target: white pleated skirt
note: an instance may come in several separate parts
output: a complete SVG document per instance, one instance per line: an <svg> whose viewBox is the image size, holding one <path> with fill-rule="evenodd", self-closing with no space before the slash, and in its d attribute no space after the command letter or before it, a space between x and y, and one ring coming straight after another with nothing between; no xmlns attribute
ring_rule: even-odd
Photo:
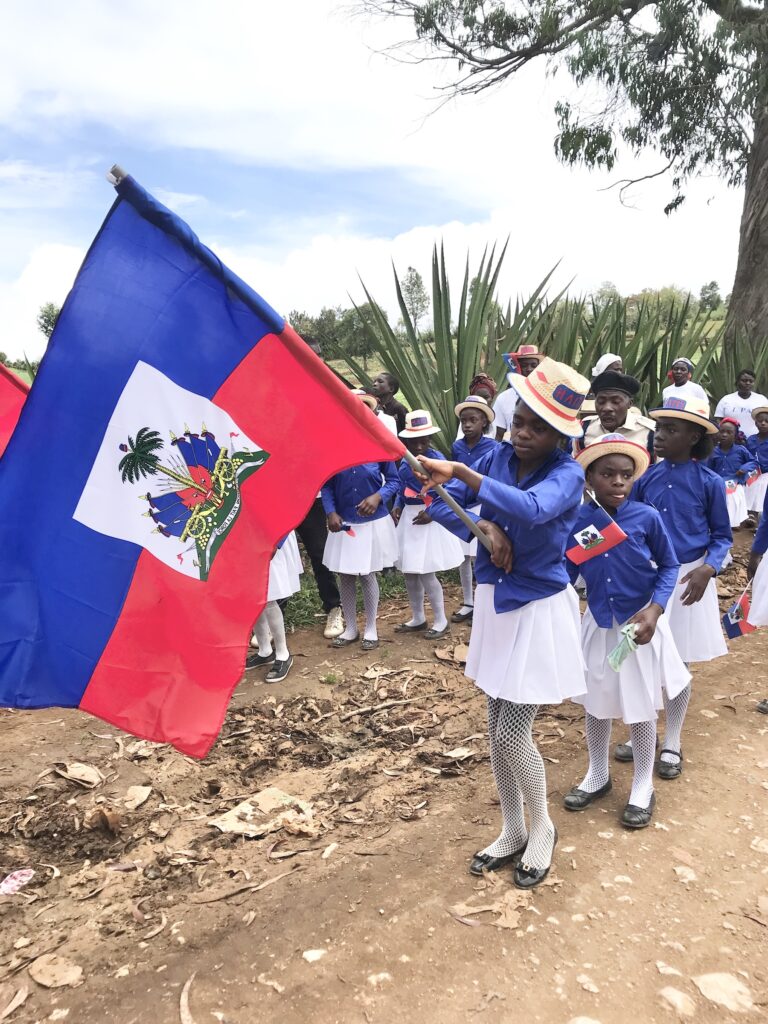
<svg viewBox="0 0 768 1024"><path fill-rule="evenodd" d="M657 713L663 706L663 688L671 699L681 692L690 682L691 676L677 650L665 614L659 618L654 636L649 644L641 645L624 660L618 673L613 671L608 662L608 655L621 641L621 625L615 624L610 628L600 628L588 607L582 619L581 635L586 666L587 696L574 698L575 702L583 705L586 712L600 719L621 719L627 724L656 720Z"/></svg>
<svg viewBox="0 0 768 1024"><path fill-rule="evenodd" d="M726 494L726 503L731 527L739 527L748 517L748 511L746 491L745 486L738 484L734 493Z"/></svg>
<svg viewBox="0 0 768 1024"><path fill-rule="evenodd" d="M369 522L353 524L354 537L344 530L337 533L329 532L324 549L323 561L326 567L333 572L352 575L364 575L394 566L398 552L398 548L395 526L391 516L387 515Z"/></svg>
<svg viewBox="0 0 768 1024"><path fill-rule="evenodd" d="M300 590L301 584L300 575L304 573L295 532L291 532L283 544L275 553L270 563L269 579L267 601L275 601L285 599Z"/></svg>
<svg viewBox="0 0 768 1024"><path fill-rule="evenodd" d="M396 531L398 546L397 568L404 573L425 574L457 568L465 560L460 540L438 523L415 525L413 521L419 512L423 511L424 505L404 505Z"/></svg>
<svg viewBox="0 0 768 1024"><path fill-rule="evenodd" d="M768 473L764 472L752 483L747 485L746 490L747 510L762 513L765 499L766 491L768 488Z"/></svg>
<svg viewBox="0 0 768 1024"><path fill-rule="evenodd" d="M685 663L710 661L728 653L722 629L715 578L710 579L701 601L685 607L680 600L688 585L679 583L691 570L703 564L703 557L692 562L681 565L677 584L667 607L666 615L670 629L680 656Z"/></svg>
<svg viewBox="0 0 768 1024"><path fill-rule="evenodd" d="M459 543L461 547L464 557L476 557L477 553L477 548L478 542L476 537L473 537L471 541L467 542L459 539ZM479 514L481 506L482 505L478 504L468 510L475 514Z"/></svg>
<svg viewBox="0 0 768 1024"><path fill-rule="evenodd" d="M587 693L580 636L579 599L571 586L552 596L531 602L513 611L497 613L494 607L494 585L479 583L476 587L473 622L465 674L489 696L523 704L555 704Z"/></svg>
<svg viewBox="0 0 768 1024"><path fill-rule="evenodd" d="M747 622L756 627L768 625L768 555L763 555L753 580L751 595L751 604Z"/></svg>

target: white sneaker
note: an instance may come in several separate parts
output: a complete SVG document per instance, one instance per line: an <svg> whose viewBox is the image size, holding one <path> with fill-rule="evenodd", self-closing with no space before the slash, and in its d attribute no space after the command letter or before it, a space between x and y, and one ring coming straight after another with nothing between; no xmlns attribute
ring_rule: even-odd
<svg viewBox="0 0 768 1024"><path fill-rule="evenodd" d="M324 631L324 637L331 639L338 637L343 633L345 627L341 608L337 607L330 610L328 614Z"/></svg>

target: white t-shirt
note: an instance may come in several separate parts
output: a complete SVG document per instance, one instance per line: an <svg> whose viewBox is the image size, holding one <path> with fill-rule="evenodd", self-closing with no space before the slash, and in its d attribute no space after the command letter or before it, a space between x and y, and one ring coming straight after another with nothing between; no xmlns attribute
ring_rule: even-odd
<svg viewBox="0 0 768 1024"><path fill-rule="evenodd" d="M679 398L683 399L696 398L708 402L708 398L705 391L699 384L689 380L680 386L672 384L663 389L663 398L665 402L669 398Z"/></svg>
<svg viewBox="0 0 768 1024"><path fill-rule="evenodd" d="M747 398L741 398L737 392L725 396L718 402L715 412L715 418L731 417L739 421L744 436L749 437L757 433L757 428L751 414L752 410L760 406L768 406L768 398L764 395L753 393Z"/></svg>
<svg viewBox="0 0 768 1024"><path fill-rule="evenodd" d="M495 428L501 428L506 432L510 430L515 408L519 397L513 388L508 388L497 397L493 405L493 409L495 414L495 419L493 425L495 437Z"/></svg>

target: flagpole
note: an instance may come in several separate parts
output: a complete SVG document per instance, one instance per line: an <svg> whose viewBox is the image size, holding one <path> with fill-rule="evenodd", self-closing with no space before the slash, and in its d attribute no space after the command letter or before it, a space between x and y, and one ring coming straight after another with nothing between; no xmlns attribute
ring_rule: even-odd
<svg viewBox="0 0 768 1024"><path fill-rule="evenodd" d="M440 498L444 501L485 548L491 553L492 545L489 539L479 528L476 523L446 490L442 485L432 484L430 489L434 489ZM412 469L420 475L428 475L420 462L406 448L404 457Z"/></svg>

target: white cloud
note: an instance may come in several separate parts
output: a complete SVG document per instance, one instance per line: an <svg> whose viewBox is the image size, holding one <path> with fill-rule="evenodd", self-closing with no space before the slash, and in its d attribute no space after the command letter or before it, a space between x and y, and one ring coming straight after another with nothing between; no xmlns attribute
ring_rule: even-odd
<svg viewBox="0 0 768 1024"><path fill-rule="evenodd" d="M36 327L36 318L41 305L49 300L61 306L74 279L84 256L84 251L74 246L56 245L42 245L34 251L19 277L15 281L0 284L0 309L2 313L2 327L0 331L0 350L4 351L12 358L21 358L25 353L30 359L39 358L45 347L45 340Z"/></svg>

